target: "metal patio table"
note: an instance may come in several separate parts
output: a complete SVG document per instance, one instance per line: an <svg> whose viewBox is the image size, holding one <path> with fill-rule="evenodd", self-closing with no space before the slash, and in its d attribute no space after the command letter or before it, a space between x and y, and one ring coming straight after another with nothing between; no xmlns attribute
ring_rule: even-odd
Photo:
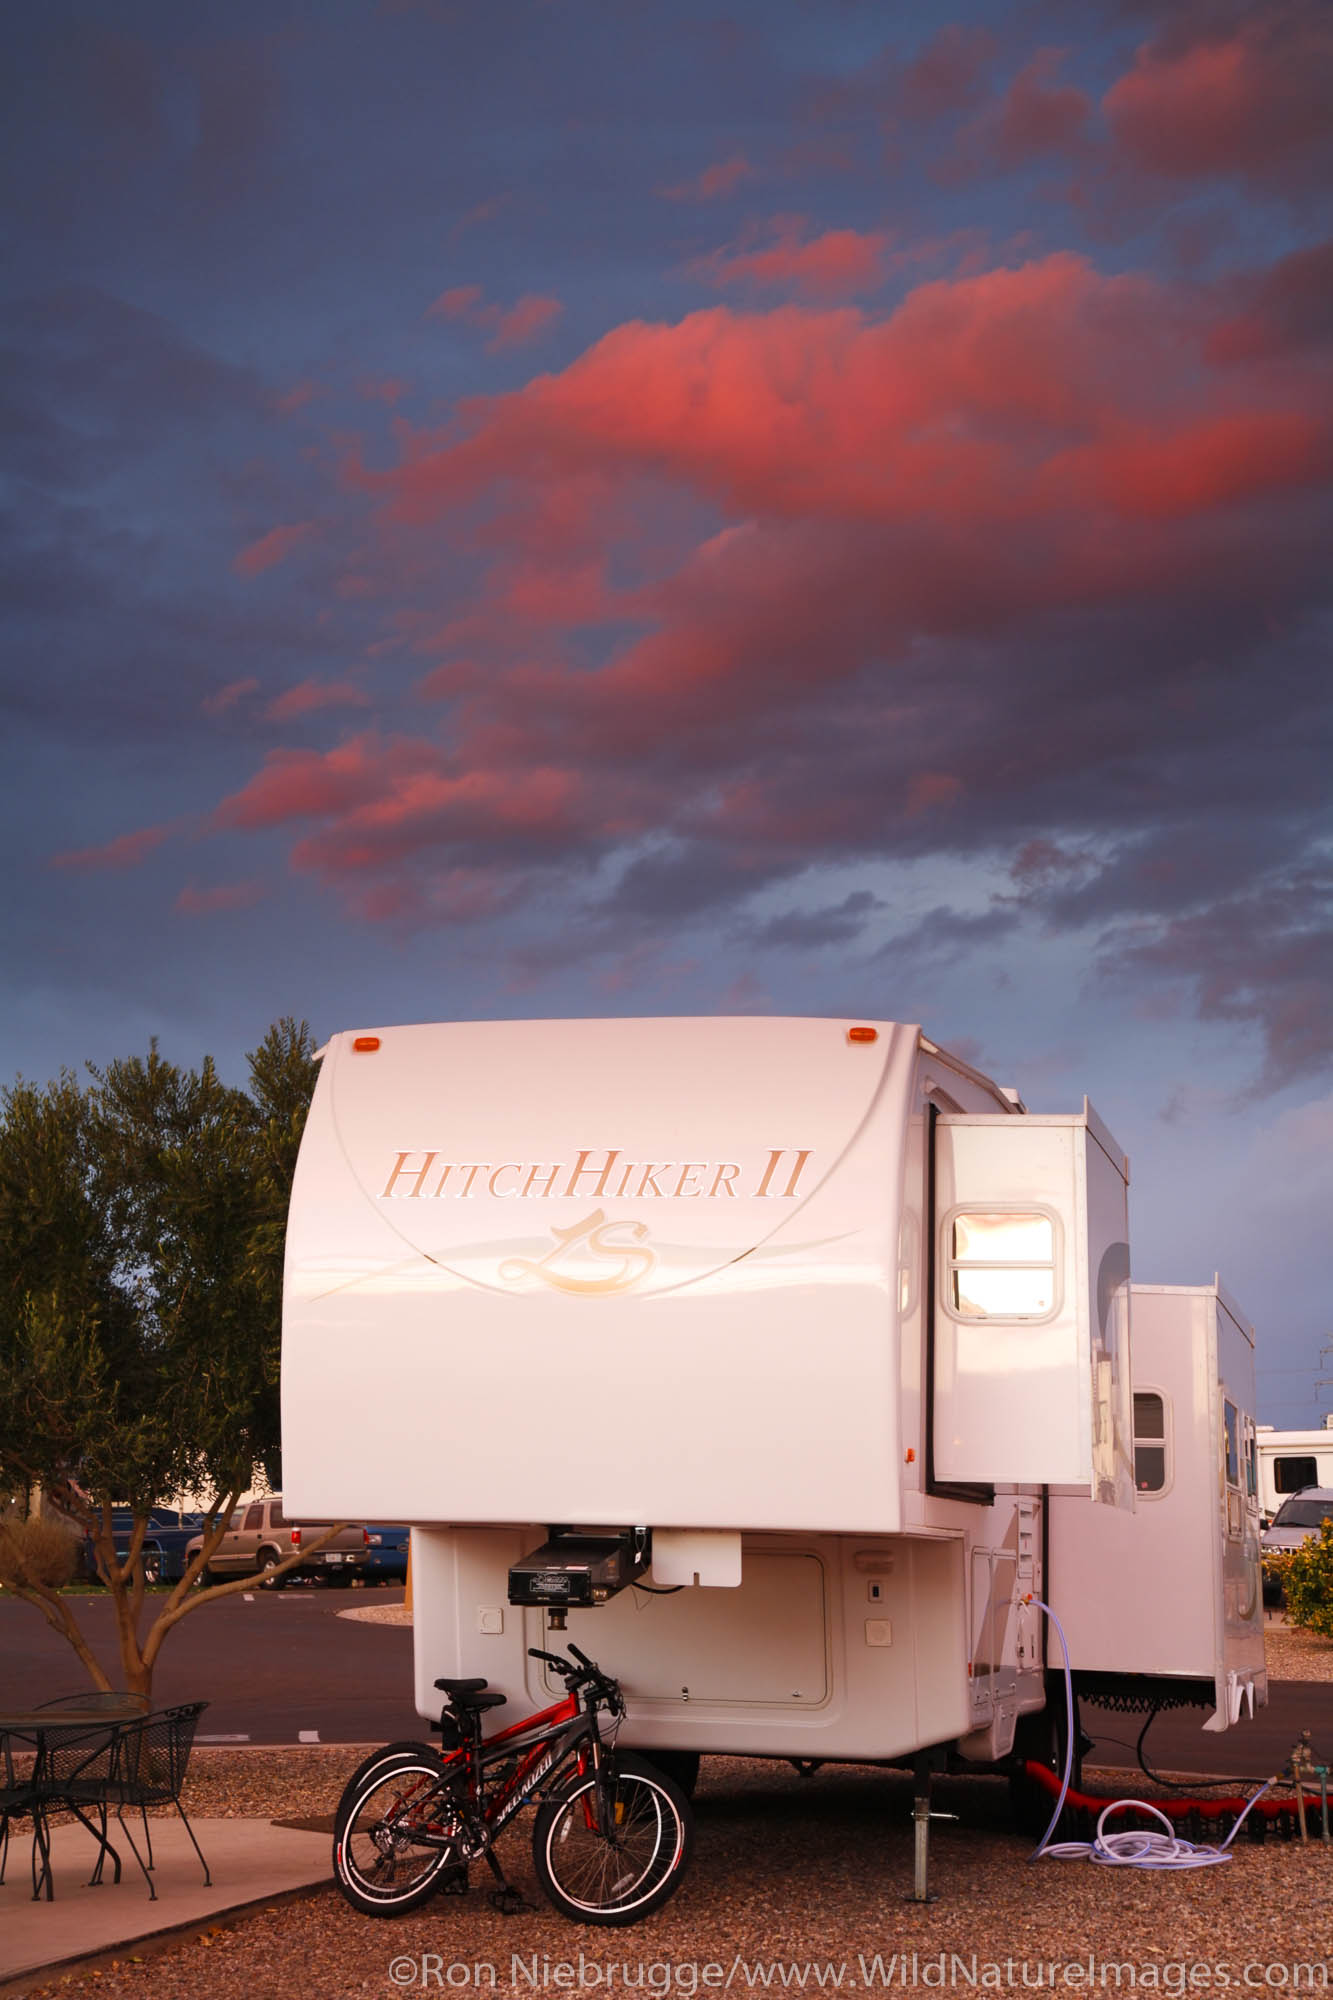
<svg viewBox="0 0 1333 2000"><path fill-rule="evenodd" d="M99 1884L107 1855L111 1856L116 1883L121 1877L121 1859L104 1832L107 1791L118 1734L124 1723L143 1719L143 1705L137 1697L127 1696L121 1703L89 1701L87 1707L57 1706L0 1713L0 1762L3 1768L3 1843L7 1848L9 1819L30 1812L34 1829L32 1868L35 1901L45 1888L47 1901L54 1899L47 1808L56 1805L68 1808L91 1833L101 1849L91 1881ZM14 1752L34 1752L33 1772L24 1780L14 1777ZM101 1826L85 1814L81 1805L101 1808Z"/></svg>

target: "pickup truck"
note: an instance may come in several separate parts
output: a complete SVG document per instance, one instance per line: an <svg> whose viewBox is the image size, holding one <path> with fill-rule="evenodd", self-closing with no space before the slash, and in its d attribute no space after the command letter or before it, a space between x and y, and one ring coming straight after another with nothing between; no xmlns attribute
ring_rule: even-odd
<svg viewBox="0 0 1333 2000"><path fill-rule="evenodd" d="M289 1521L282 1511L282 1495L274 1495L238 1508L230 1519L221 1542L210 1558L202 1581L220 1582L239 1575L253 1574L261 1580L283 1560L324 1533L328 1524L300 1524ZM322 1575L330 1584L346 1586L365 1569L370 1548L366 1529L359 1525L344 1528L329 1542L303 1559L298 1567L273 1580L273 1587L279 1587L295 1575ZM197 1535L186 1550L187 1561L202 1547L203 1535Z"/></svg>
<svg viewBox="0 0 1333 2000"><path fill-rule="evenodd" d="M179 1582L188 1561L192 1537L197 1545L203 1515L156 1506L149 1513L142 1549L145 1580L147 1584ZM134 1515L130 1508L114 1508L112 1514L114 1543L118 1559L123 1563L133 1533ZM83 1569L88 1582L100 1583L93 1539L90 1534L84 1538L82 1553Z"/></svg>
<svg viewBox="0 0 1333 2000"><path fill-rule="evenodd" d="M408 1559L409 1531L407 1527L372 1523L367 1525L369 1552L365 1577L366 1583L400 1584L406 1581Z"/></svg>

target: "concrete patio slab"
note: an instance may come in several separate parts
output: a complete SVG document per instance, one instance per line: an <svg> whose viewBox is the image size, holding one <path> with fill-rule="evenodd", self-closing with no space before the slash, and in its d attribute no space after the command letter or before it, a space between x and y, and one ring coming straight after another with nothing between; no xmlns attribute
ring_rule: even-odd
<svg viewBox="0 0 1333 2000"><path fill-rule="evenodd" d="M204 1887L202 1868L178 1819L152 1819L156 1902L149 1899L147 1883L126 1841L111 1832L122 1859L122 1881L114 1885L109 1862L102 1886L86 1886L97 1855L96 1842L76 1823L52 1828L54 1901L33 1901L29 1863L30 1829L23 1821L12 1825L5 1884L0 1887L0 1983L82 1957L130 1947L136 1942L332 1880L330 1835L296 1830L263 1820L191 1818L191 1822L209 1866L213 1887ZM134 1824L135 1838L143 1852L142 1827Z"/></svg>

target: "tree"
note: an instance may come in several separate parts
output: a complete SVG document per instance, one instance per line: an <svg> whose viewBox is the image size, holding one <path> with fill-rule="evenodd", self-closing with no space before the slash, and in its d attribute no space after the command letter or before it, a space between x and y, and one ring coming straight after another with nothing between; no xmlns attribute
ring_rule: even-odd
<svg viewBox="0 0 1333 2000"><path fill-rule="evenodd" d="M225 1086L207 1057L198 1071L182 1071L151 1046L147 1058L118 1061L83 1086L68 1072L42 1090L21 1080L3 1094L0 1149L0 1487L40 1489L73 1532L91 1535L98 1572L111 1594L124 1686L149 1695L155 1663L169 1630L201 1605L249 1586L250 1579L195 1589L257 1462L277 1466L282 1244L291 1180L316 1071L310 1028L284 1018L249 1057L250 1091ZM186 1487L211 1496L201 1550L145 1632L142 1547L150 1507ZM49 1545L28 1547L14 1525L0 1543L2 1581L68 1639L99 1689L108 1685L60 1585ZM112 1505L132 1508L134 1529L123 1560L116 1554Z"/></svg>

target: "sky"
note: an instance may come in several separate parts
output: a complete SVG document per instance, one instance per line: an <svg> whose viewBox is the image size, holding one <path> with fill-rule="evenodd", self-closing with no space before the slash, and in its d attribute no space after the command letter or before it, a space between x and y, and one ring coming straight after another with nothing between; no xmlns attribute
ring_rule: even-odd
<svg viewBox="0 0 1333 2000"><path fill-rule="evenodd" d="M1130 1155L1133 1273L1148 1282L1226 1282L1258 1329L1261 1420L1317 1423L1332 1395L1333 1047L1328 656L1333 455L1333 12L1320 0L891 5L885 0L572 0L160 3L47 0L5 16L0 603L5 701L3 1079L161 1047L242 1081L245 1053L283 1013L330 1031L436 1018L779 1013L912 1020L1047 1112L1093 1103Z"/></svg>

